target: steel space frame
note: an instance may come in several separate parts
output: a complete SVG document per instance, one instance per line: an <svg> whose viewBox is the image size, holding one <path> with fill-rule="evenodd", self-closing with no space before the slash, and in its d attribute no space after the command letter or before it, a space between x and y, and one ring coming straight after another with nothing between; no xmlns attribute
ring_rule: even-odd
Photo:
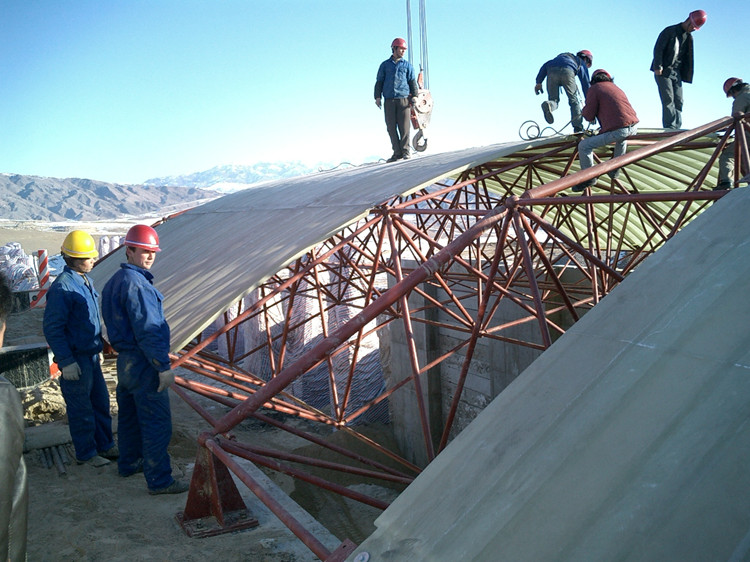
<svg viewBox="0 0 750 562"><path fill-rule="evenodd" d="M597 166L576 172L578 138L565 137L538 150L524 151L469 169L454 178L382 203L366 217L316 246L258 287L253 301L224 316L227 322L212 335L196 339L173 357L173 366L190 370L195 376L178 378L174 390L206 420L208 428L199 438L199 451L185 510L177 518L188 533L190 522L214 517L219 532L241 529L248 518L230 472L274 512L316 556L323 560L343 560L356 546L347 539L332 553L238 463L237 456L383 510L388 504L307 472L305 466L345 472L405 486L423 469L357 431L356 418L407 387L412 390L427 458L431 460L447 445L477 343L482 338L543 350L566 330L557 319L561 313L574 322L610 292L627 274L726 191L712 191L705 181L734 130L735 180L750 170L747 117L721 119L689 131L640 134L629 140L630 152L611 160L611 146L596 152ZM354 410L350 405L351 390L364 339L396 321L403 325L412 374ZM249 417L285 430L341 454L341 462L330 462L241 443L231 431ZM709 157L679 189L643 189L638 170L656 170L654 156L696 148L705 150ZM460 352L460 374L441 428L429 420L425 400L425 372ZM270 413L287 414L351 434L388 463L330 444L313 432L306 432ZM328 370L330 411L310 407L289 392L290 384L320 366ZM416 323L430 324L451 332L458 343L450 352L421 363L413 337ZM293 333L311 322L322 336L292 360L288 345ZM265 327L265 342L239 353L239 327L251 321ZM521 313L515 321L500 323L492 321L501 303L512 303ZM270 367L270 377L242 368L248 358L260 354ZM353 311L349 320L332 330L326 320L336 306ZM596 190L577 194L565 190L583 181L599 176ZM215 418L205 406L205 398L227 407L226 413ZM514 329L520 324L536 326L534 338L520 338ZM208 351L210 344L223 338L228 357ZM608 171L624 167L621 179L602 181ZM426 304L416 309L408 299L417 293ZM672 185L684 176L664 170ZM305 317L293 314L305 302ZM571 270L576 272L574 284L568 281ZM545 181L551 172L557 179Z"/></svg>

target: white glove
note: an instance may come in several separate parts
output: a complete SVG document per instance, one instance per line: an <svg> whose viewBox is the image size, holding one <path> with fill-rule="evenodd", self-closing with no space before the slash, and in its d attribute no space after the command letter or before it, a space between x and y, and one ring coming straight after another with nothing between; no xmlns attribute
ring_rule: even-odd
<svg viewBox="0 0 750 562"><path fill-rule="evenodd" d="M77 362L74 362L62 368L62 375L63 379L72 381L79 380L81 372L80 367Z"/></svg>
<svg viewBox="0 0 750 562"><path fill-rule="evenodd" d="M98 361L100 365L103 365L104 361L104 356L103 352L100 352L98 355Z"/></svg>
<svg viewBox="0 0 750 562"><path fill-rule="evenodd" d="M175 377L173 370L168 370L159 373L159 385L156 392L160 392L166 389L174 383Z"/></svg>

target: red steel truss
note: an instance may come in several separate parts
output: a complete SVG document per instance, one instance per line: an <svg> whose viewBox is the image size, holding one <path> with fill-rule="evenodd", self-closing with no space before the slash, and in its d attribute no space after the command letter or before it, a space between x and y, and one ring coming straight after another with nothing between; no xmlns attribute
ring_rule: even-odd
<svg viewBox="0 0 750 562"><path fill-rule="evenodd" d="M735 183L750 170L747 139L748 118L723 118L691 131L646 133L630 138L628 153L611 161L611 147L596 153L600 163L584 171L577 171L577 138L561 137L558 142L483 164L420 191L384 202L366 217L316 246L270 279L225 316L225 323L214 333L200 337L174 356L173 366L188 369L195 376L178 378L176 390L206 421L186 508L178 518L187 532L190 521L213 516L224 531L243 527L248 519L229 471L250 489L322 560L343 560L355 546L348 540L332 553L284 509L237 461L239 457L384 510L387 504L306 471L308 466L406 485L423 469L359 432L355 420L409 386L415 398L427 458L431 460L447 445L475 348L481 338L543 350L610 291L641 262L726 192L712 190L707 181L730 135L734 131ZM411 375L361 404L353 405L352 396L367 338L395 322L402 324L409 353ZM249 418L286 430L341 455L338 463L241 443L231 431ZM462 361L457 385L441 427L430 418L425 404L425 372L459 352ZM421 363L413 340L416 323L430 324L451 332L457 343L450 353ZM271 412L287 414L348 433L374 451L372 457L333 444L282 420ZM327 371L330 408L315 408L294 395L293 386L315 369ZM510 303L520 311L513 321L492 322L501 303ZM251 345L240 345L242 327L251 324L264 335ZM569 191L570 186L599 176L597 188L580 194ZM319 334L300 350L298 335L308 328ZM687 164L665 165L664 155L687 154ZM520 337L515 328L520 324L536 326L535 337ZM226 407L219 417L208 411L205 398ZM604 173L623 167L620 178L612 181ZM417 294L426 305L415 308L408 296ZM227 351L221 355L210 348L220 340ZM329 321L343 309L348 312L339 323ZM264 374L247 366L265 364Z"/></svg>

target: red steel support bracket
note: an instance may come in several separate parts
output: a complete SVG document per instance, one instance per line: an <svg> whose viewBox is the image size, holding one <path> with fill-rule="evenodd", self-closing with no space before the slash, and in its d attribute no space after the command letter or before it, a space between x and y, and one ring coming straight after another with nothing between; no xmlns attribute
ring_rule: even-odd
<svg viewBox="0 0 750 562"><path fill-rule="evenodd" d="M258 526L258 520L251 516L226 466L221 462L204 446L199 446L185 510L176 514L176 519L186 534L193 538L202 538L246 529Z"/></svg>

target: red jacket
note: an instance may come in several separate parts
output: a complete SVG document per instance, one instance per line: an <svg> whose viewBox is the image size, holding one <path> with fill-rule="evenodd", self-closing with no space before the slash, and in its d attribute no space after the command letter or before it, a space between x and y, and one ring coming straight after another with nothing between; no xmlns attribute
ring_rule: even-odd
<svg viewBox="0 0 750 562"><path fill-rule="evenodd" d="M634 110L630 104L624 92L612 82L605 81L592 84L586 96L586 102L582 112L583 117L589 122L593 122L598 119L601 126L601 133L607 132L637 124L639 120Z"/></svg>

